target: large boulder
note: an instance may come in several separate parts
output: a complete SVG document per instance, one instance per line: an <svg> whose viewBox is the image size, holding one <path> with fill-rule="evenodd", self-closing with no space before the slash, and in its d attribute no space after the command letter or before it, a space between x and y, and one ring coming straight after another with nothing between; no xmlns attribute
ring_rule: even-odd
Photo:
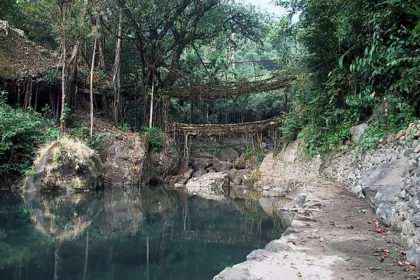
<svg viewBox="0 0 420 280"><path fill-rule="evenodd" d="M212 159L206 158L193 158L192 161L192 168L194 171L203 170L211 166L213 163Z"/></svg>
<svg viewBox="0 0 420 280"><path fill-rule="evenodd" d="M221 149L218 155L218 158L222 161L228 161L233 162L239 157L239 153L234 149L232 148L224 148L222 149Z"/></svg>
<svg viewBox="0 0 420 280"><path fill-rule="evenodd" d="M363 171L361 181L364 186L363 192L371 206L376 209L376 213L383 223L388 226L392 225L394 220L396 200L401 191L400 187L401 185L401 179L407 167L407 161L402 156L401 158L390 161L383 162L373 166L370 170Z"/></svg>
<svg viewBox="0 0 420 280"><path fill-rule="evenodd" d="M228 191L230 183L229 176L228 174L221 172L217 172L219 173L213 172L215 173L208 173L198 178L194 178L190 179L186 185L187 190L190 195L197 195L207 199L211 199L216 200L224 199L225 195Z"/></svg>
<svg viewBox="0 0 420 280"><path fill-rule="evenodd" d="M141 183L146 155L145 141L140 135L133 133L131 134L127 134L123 137L119 139L113 138L105 138L101 145L100 154L103 164L104 174L104 178L107 185L131 185Z"/></svg>
<svg viewBox="0 0 420 280"><path fill-rule="evenodd" d="M233 165L231 162L226 161L222 161L216 158L214 159L213 160L213 165L214 169L218 172L225 171L232 169Z"/></svg>
<svg viewBox="0 0 420 280"><path fill-rule="evenodd" d="M96 189L103 185L102 176L102 164L100 159L96 152L80 141L65 138L51 143L40 150L38 158L34 163L33 170L33 174L26 179L25 186L25 190L30 191L36 191L41 190L49 191L53 190L68 191L84 191Z"/></svg>

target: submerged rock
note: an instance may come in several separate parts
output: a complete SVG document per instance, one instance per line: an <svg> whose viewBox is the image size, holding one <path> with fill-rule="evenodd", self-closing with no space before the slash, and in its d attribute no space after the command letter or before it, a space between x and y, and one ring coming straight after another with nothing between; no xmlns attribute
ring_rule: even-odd
<svg viewBox="0 0 420 280"><path fill-rule="evenodd" d="M25 191L44 190L49 191L53 190L68 191L83 191L97 189L103 185L102 178L102 164L100 159L96 152L81 142L74 140L65 138L51 143L40 150L38 158L34 163L33 169L34 173L26 179L25 186Z"/></svg>
<svg viewBox="0 0 420 280"><path fill-rule="evenodd" d="M225 195L226 191L229 187L230 183L229 176L228 174L221 172L216 173L208 173L198 178L194 178L190 179L186 185L187 190L190 195L197 195L209 199L223 199Z"/></svg>

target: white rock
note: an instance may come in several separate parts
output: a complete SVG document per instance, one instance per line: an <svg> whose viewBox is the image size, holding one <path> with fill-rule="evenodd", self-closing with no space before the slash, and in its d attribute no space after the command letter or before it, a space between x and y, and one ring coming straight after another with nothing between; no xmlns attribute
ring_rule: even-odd
<svg viewBox="0 0 420 280"><path fill-rule="evenodd" d="M197 195L207 199L219 200L225 198L225 193L224 188L229 188L229 175L223 172L215 172L213 173L208 173L198 178L194 178L190 179L186 185L187 190L190 195Z"/></svg>

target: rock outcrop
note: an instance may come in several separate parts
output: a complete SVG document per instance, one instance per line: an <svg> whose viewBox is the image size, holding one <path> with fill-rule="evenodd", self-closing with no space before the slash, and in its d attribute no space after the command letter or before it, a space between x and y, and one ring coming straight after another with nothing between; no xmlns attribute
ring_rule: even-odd
<svg viewBox="0 0 420 280"><path fill-rule="evenodd" d="M145 162L146 153L145 142L143 138L137 134L126 135L123 139L106 138L101 145L100 154L103 164L104 175L105 183L108 185L131 185L140 183L142 180L143 170Z"/></svg>
<svg viewBox="0 0 420 280"><path fill-rule="evenodd" d="M324 177L347 184L352 191L366 198L384 225L390 226L401 231L402 236L409 248L407 255L409 260L420 267L420 121L412 123L406 130L400 131L396 136L390 135L379 140L376 148L365 152L352 151L345 153L333 153L323 162L319 157L308 161L299 155L300 151L298 143L293 143L284 148L278 156L268 155L261 166L261 180L255 186L263 189L263 196L273 193L291 192L294 188L318 177Z"/></svg>
<svg viewBox="0 0 420 280"><path fill-rule="evenodd" d="M69 192L82 191L86 191L96 189L103 185L102 176L102 164L100 159L96 152L88 147L80 141L65 138L51 143L40 150L38 158L34 163L33 170L33 174L26 179L25 186L25 191L52 191L56 190Z"/></svg>
<svg viewBox="0 0 420 280"><path fill-rule="evenodd" d="M217 172L211 172L213 173L208 173L204 175L199 178L194 178L190 179L186 185L187 190L190 195L197 195L207 199L211 199L216 200L224 199L229 187L230 180L229 179L229 174L221 172L215 173Z"/></svg>
<svg viewBox="0 0 420 280"><path fill-rule="evenodd" d="M171 175L175 175L178 171L179 155L175 142L169 135L164 135L164 147L158 150L154 149L149 149L146 160L147 162L143 171L142 183L157 182L163 182L167 176Z"/></svg>

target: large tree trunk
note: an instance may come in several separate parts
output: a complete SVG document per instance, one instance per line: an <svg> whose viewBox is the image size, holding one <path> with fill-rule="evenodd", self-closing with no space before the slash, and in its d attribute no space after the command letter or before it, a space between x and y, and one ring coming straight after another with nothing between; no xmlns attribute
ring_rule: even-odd
<svg viewBox="0 0 420 280"><path fill-rule="evenodd" d="M95 62L95 58L97 43L97 37L95 37L93 50L92 54L92 58L90 72L90 135L91 139L93 136L93 132L94 114L93 115L94 108L94 104L93 85L94 68Z"/></svg>
<svg viewBox="0 0 420 280"><path fill-rule="evenodd" d="M112 72L112 80L114 91L114 100L113 107L114 115L114 123L118 123L119 119L120 103L120 89L121 91L120 78L121 59L122 41L121 37L122 35L122 13L120 10L119 16L119 20L117 34L117 38L115 50L115 58L113 67Z"/></svg>

